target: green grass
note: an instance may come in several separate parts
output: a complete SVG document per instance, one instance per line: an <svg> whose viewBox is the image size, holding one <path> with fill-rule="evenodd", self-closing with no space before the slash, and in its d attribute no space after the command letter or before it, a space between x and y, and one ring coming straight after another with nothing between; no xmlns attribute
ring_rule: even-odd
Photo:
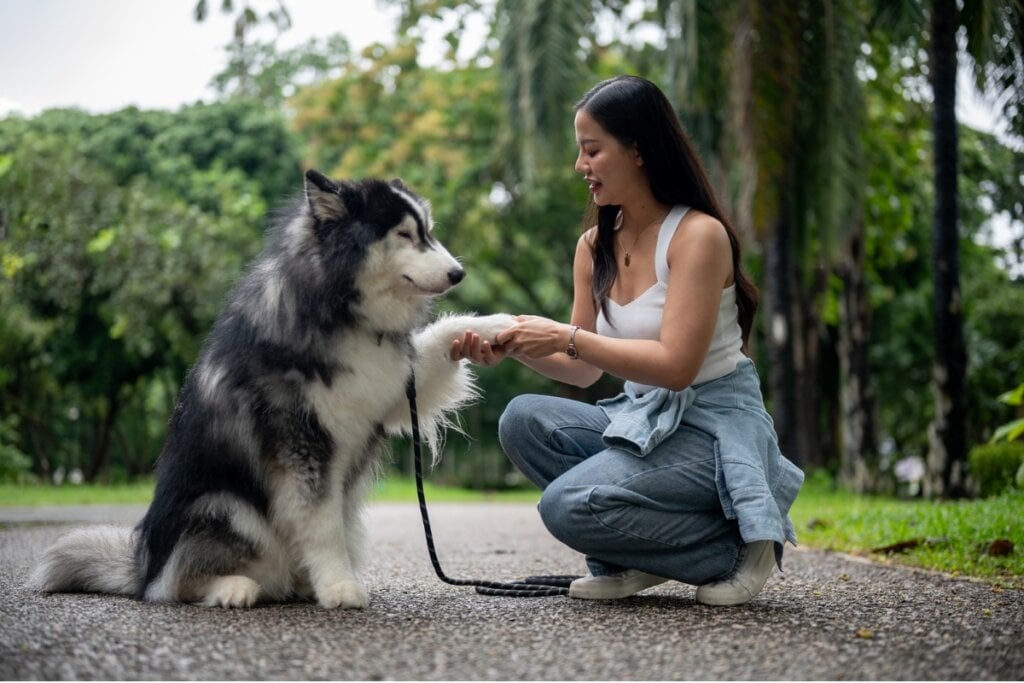
<svg viewBox="0 0 1024 683"><path fill-rule="evenodd" d="M476 491L462 488L439 486L424 481L424 495L428 505L435 502L481 502L536 503L540 497L540 492L536 490ZM389 478L377 484L372 495L372 500L378 502L415 502L417 498L415 481L409 479Z"/></svg>
<svg viewBox="0 0 1024 683"><path fill-rule="evenodd" d="M148 504L152 499L154 484L153 480L143 480L129 484L109 485L101 484L52 486L48 485L0 483L0 507L19 507L106 504ZM428 481L424 485L424 493L428 503L437 502L529 502L536 503L539 498L539 492L534 490L513 490L497 492L479 491L434 485ZM416 502L415 481L406 479L390 478L376 484L371 499L378 502Z"/></svg>
<svg viewBox="0 0 1024 683"><path fill-rule="evenodd" d="M983 578L999 586L1024 588L1024 491L1008 492L996 497L965 501L903 500L885 497L861 496L833 489L826 479L811 477L805 484L791 512L800 545L868 556L876 560L893 562L960 575ZM986 552L991 542L1005 538L1013 543L1013 550L1008 556L991 556ZM871 552L903 542L917 542L916 546L901 552Z"/></svg>
<svg viewBox="0 0 1024 683"><path fill-rule="evenodd" d="M971 501L939 502L856 495L834 489L825 477L809 477L791 512L801 546L865 555L882 562L895 562L953 574L981 578L999 587L1024 588L1024 491L1016 491L996 497ZM152 480L123 485L52 486L0 484L0 506L23 506L149 503L153 489ZM534 490L483 492L425 484L427 504L451 502L513 502L535 505L540 495ZM414 481L391 477L375 486L373 500L379 502L416 502ZM985 553L992 541L1007 539L1015 546L1011 554L1000 557ZM898 543L920 541L917 546L899 553L878 553L873 550Z"/></svg>
<svg viewBox="0 0 1024 683"><path fill-rule="evenodd" d="M147 504L152 499L154 484L152 480L145 480L127 484L101 484L53 486L49 485L0 483L0 507L23 507L102 504Z"/></svg>

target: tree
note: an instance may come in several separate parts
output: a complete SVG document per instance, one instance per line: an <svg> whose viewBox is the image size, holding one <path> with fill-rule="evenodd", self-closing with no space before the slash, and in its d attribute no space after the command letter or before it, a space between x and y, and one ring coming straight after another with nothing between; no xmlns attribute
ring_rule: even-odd
<svg viewBox="0 0 1024 683"><path fill-rule="evenodd" d="M932 2L878 3L873 23L884 27L895 38L906 41L928 22L930 41L928 55L929 76L933 98L933 117L935 204L933 222L933 327L934 343L933 390L935 411L930 431L928 470L924 488L928 496L960 496L966 493L966 460L967 454L964 388L967 369L967 354L963 334L963 301L960 279L958 210L958 133L955 109L958 62L957 32L966 30L967 46L979 84L992 96L1000 100L1006 116L1018 126L1024 101L1024 31L1024 4L1017 0L966 0L960 10L954 0L936 0Z"/></svg>
<svg viewBox="0 0 1024 683"><path fill-rule="evenodd" d="M931 7L931 28L930 73L933 95L933 117L935 180L935 204L932 254L934 299L933 305L935 354L933 367L934 419L931 426L927 476L924 485L924 495L961 497L966 493L965 385L967 356L963 334L963 302L960 280L958 213L958 138L955 106L956 100L957 56L956 33L959 26L956 0L934 0Z"/></svg>
<svg viewBox="0 0 1024 683"><path fill-rule="evenodd" d="M172 395L194 357L228 287L260 245L260 232L267 204L262 198L281 164L293 166L293 188L301 176L279 119L275 129L261 113L249 119L234 105L199 105L176 114L139 112L133 109L96 117L77 111L51 110L31 120L12 118L0 122L0 166L4 166L0 195L4 235L0 243L0 300L5 310L0 352L7 370L0 386L2 413L18 415L21 450L34 456L36 473L44 475L59 464L82 467L91 480L106 470L115 441L121 440L121 458L145 464L152 456L135 458L121 428L124 411L142 412L152 383L167 383ZM245 135L220 136L221 131L243 131Z"/></svg>

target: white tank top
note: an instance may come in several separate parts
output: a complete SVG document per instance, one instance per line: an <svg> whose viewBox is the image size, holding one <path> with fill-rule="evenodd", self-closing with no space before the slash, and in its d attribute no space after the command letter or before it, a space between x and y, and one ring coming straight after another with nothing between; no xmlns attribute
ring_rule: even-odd
<svg viewBox="0 0 1024 683"><path fill-rule="evenodd" d="M669 246L679 224L689 207L676 205L668 214L659 229L655 259L657 282L633 300L622 306L609 298L608 305L611 322L606 318L603 311L599 311L596 322L596 332L600 335L623 339L659 339L670 273L667 258ZM742 351L742 333L738 321L738 311L734 284L723 289L713 337L702 365L692 384L697 384L716 379L734 371L740 361L746 358ZM656 387L633 383L638 395Z"/></svg>

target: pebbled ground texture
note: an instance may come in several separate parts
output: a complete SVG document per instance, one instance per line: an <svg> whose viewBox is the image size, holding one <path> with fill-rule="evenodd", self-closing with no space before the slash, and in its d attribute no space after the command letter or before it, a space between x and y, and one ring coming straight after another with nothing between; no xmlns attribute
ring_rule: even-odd
<svg viewBox="0 0 1024 683"><path fill-rule="evenodd" d="M671 581L619 602L597 602L568 599L488 597L442 583L432 574L416 505L374 504L367 510L371 544L363 576L370 595L367 610L325 610L312 603L261 605L251 609L206 608L190 605L152 605L125 598L96 595L40 595L22 587L31 568L47 545L72 526L102 522L133 524L145 513L142 507L0 508L0 679L206 680L303 679L374 680L842 680L1019 680L1024 673L1024 593L934 573L876 564L838 554L787 547L783 574L775 573L757 599L740 607L714 608L696 604L693 587ZM440 561L449 577L505 580L533 574L583 573L583 559L548 536L532 504L437 504L430 507Z"/></svg>

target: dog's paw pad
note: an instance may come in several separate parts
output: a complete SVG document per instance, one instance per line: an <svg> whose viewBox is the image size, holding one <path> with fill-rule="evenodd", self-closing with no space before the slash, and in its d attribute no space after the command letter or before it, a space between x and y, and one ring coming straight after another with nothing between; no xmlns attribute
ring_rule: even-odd
<svg viewBox="0 0 1024 683"><path fill-rule="evenodd" d="M319 605L325 609L344 608L364 608L368 606L369 600L367 592L359 582L354 580L344 580L330 584L319 591L317 596Z"/></svg>
<svg viewBox="0 0 1024 683"><path fill-rule="evenodd" d="M256 601L259 594L260 587L255 581L245 576L224 576L211 580L207 588L205 597L201 604L206 606L234 608L251 607Z"/></svg>

